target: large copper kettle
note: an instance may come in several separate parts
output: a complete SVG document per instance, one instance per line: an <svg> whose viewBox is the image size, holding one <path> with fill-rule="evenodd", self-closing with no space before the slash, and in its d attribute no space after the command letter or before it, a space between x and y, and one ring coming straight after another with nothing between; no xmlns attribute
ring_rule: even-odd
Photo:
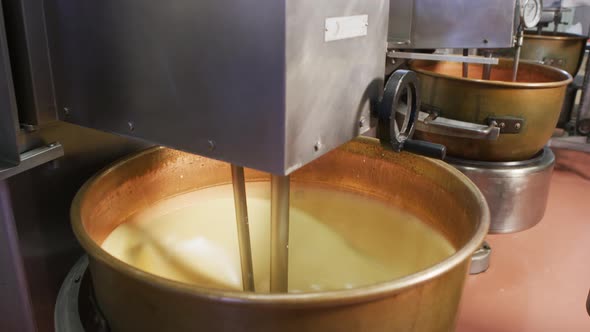
<svg viewBox="0 0 590 332"><path fill-rule="evenodd" d="M516 161L529 159L542 149L552 135L561 110L567 86L572 80L571 76L565 71L545 65L526 63L520 63L517 81L512 83L512 60L501 60L498 65L492 66L490 80L482 79L483 65L472 64L468 66L469 77L462 77L463 64L454 62L412 61L409 67L418 73L421 89L422 113L429 112L428 117L421 116L414 137L445 145L449 155L465 159L485 161Z"/></svg>
<svg viewBox="0 0 590 332"><path fill-rule="evenodd" d="M453 329L458 306L471 255L481 244L489 226L489 212L484 198L474 184L448 164L407 153L396 153L373 139L357 139L322 157L292 174L292 180L318 183L364 194L409 211L445 236L456 249L456 253L435 265L403 278L360 288L326 292L282 294L249 293L209 289L165 279L137 269L118 260L99 247L107 235L129 216L164 198L191 190L231 182L229 164L165 148L153 148L122 160L89 180L78 192L71 209L72 225L77 238L90 257L90 269L98 305L114 331L321 331L449 331ZM267 180L268 174L247 169L246 181Z"/></svg>

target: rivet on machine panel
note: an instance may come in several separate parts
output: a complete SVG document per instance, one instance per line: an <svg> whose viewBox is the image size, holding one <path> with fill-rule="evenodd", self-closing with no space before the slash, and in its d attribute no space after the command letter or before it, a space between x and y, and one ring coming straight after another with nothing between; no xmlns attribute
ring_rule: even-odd
<svg viewBox="0 0 590 332"><path fill-rule="evenodd" d="M317 152L319 151L321 144L318 140L314 146L314 151Z"/></svg>
<svg viewBox="0 0 590 332"><path fill-rule="evenodd" d="M216 148L215 142L212 140L208 140L209 148L210 151L214 151Z"/></svg>

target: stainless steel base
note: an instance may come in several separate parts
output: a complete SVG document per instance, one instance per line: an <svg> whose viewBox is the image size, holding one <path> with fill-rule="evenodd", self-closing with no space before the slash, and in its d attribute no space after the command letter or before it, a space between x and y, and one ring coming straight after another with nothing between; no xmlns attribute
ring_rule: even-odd
<svg viewBox="0 0 590 332"><path fill-rule="evenodd" d="M110 330L100 311L95 304L90 273L88 273L88 257L84 254L76 263L69 272L64 281L58 294L54 312L55 332L109 332Z"/></svg>
<svg viewBox="0 0 590 332"><path fill-rule="evenodd" d="M485 196L491 212L491 218L490 233L508 233L522 231L534 226L542 219L546 208L552 171L555 163L555 157L551 149L546 147L533 158L525 161L513 162L484 162L447 158L447 161L466 175L475 183Z"/></svg>

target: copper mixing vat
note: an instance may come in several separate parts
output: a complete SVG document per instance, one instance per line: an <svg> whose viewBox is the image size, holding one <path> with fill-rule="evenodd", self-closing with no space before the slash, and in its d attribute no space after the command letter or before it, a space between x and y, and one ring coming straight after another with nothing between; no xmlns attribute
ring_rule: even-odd
<svg viewBox="0 0 590 332"><path fill-rule="evenodd" d="M552 135L561 110L567 86L572 80L571 76L565 71L545 65L526 63L520 64L516 83L512 81L512 60L500 60L499 64L492 66L490 81L482 79L483 66L478 64L470 64L467 78L462 77L463 64L454 62L414 61L410 64L410 68L418 73L420 80L422 104L437 111L438 116L481 126L491 126L494 121L501 132L496 139L484 139L472 137L460 137L417 129L415 136L422 139L445 145L449 155L464 159L486 161L517 161L529 159L542 149Z"/></svg>
<svg viewBox="0 0 590 332"><path fill-rule="evenodd" d="M101 249L100 245L108 234L131 215L166 197L197 189L231 182L229 164L165 148L153 148L122 160L89 180L78 192L71 209L72 225L77 238L90 257L90 269L98 304L113 331L402 331L448 331L453 329L458 306L471 255L482 242L489 225L489 212L484 198L474 184L452 167L442 162L406 153L395 153L374 139L362 138L353 141L313 162L292 174L292 181L322 184L370 196L413 213L422 220L442 233L457 250L452 256L429 268L403 278L359 288L328 292L281 294L250 293L209 289L169 280L139 270L118 260ZM246 170L246 181L268 180L268 175L257 171Z"/></svg>
<svg viewBox="0 0 590 332"><path fill-rule="evenodd" d="M521 54L521 59L538 61L548 65L560 68L566 70L570 75L575 76L579 70L583 57L587 40L587 36L573 34L569 33L553 32L544 32L541 34L531 32L525 34Z"/></svg>

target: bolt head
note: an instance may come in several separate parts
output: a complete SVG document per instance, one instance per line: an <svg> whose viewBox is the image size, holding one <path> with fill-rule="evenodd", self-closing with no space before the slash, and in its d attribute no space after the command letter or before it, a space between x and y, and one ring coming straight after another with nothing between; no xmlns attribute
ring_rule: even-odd
<svg viewBox="0 0 590 332"><path fill-rule="evenodd" d="M212 140L208 140L209 149L210 151L214 151L216 148L215 142Z"/></svg>
<svg viewBox="0 0 590 332"><path fill-rule="evenodd" d="M315 143L313 149L314 147L314 151L317 152L320 150L321 144L319 141Z"/></svg>

